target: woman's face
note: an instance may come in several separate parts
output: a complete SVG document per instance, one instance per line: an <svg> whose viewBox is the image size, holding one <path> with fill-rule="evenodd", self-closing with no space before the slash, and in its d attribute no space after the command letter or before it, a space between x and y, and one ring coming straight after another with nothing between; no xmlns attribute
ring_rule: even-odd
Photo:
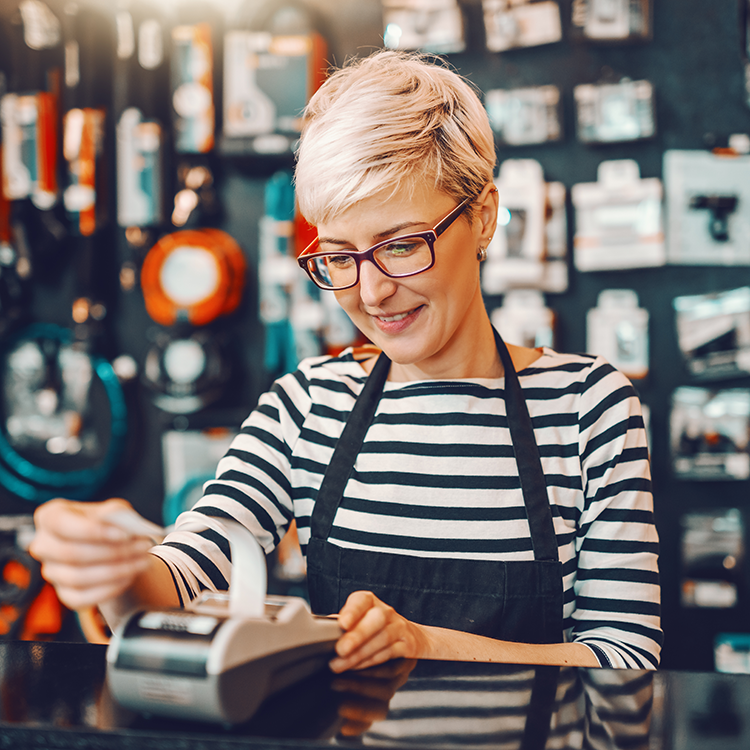
<svg viewBox="0 0 750 750"><path fill-rule="evenodd" d="M435 242L435 266L415 276L398 279L389 278L368 260L361 264L359 285L335 293L341 306L364 335L387 354L393 362L391 377L397 380L477 376L477 359L482 360L478 338L479 331L491 336L479 282L478 247L487 245L496 221L496 195L489 184L478 198L474 219L471 224L461 215ZM334 241L338 247L364 250L376 243L398 235L431 229L458 204L454 198L433 189L420 188L410 196L399 195L386 199L374 196L357 204L334 219L317 227L320 238Z"/></svg>

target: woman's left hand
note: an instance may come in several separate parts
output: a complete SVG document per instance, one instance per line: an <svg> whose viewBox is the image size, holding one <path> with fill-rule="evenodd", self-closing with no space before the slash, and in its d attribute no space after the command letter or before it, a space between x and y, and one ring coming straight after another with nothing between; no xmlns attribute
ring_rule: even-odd
<svg viewBox="0 0 750 750"><path fill-rule="evenodd" d="M357 591L350 595L338 615L338 623L345 632L338 640L336 646L337 657L329 663L333 672L341 672L351 669L362 669L397 658L419 659L426 656L429 643L427 635L422 626L407 620L369 591Z"/></svg>

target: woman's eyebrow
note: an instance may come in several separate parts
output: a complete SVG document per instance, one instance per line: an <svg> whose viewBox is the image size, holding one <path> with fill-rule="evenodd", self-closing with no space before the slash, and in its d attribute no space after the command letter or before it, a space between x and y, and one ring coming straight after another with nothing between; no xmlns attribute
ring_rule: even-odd
<svg viewBox="0 0 750 750"><path fill-rule="evenodd" d="M407 229L422 226L430 226L427 222L421 221L406 221L372 236L377 240L386 239L400 233ZM353 244L349 241L330 237L318 237L319 244L331 244L339 246L349 245Z"/></svg>

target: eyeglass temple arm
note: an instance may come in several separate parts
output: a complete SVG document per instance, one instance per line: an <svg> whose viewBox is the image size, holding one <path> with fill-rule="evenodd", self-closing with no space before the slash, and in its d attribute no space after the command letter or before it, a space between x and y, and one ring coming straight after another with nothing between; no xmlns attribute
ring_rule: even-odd
<svg viewBox="0 0 750 750"><path fill-rule="evenodd" d="M468 197L458 204L454 210L450 213L433 228L436 237L439 237L458 217L473 199Z"/></svg>

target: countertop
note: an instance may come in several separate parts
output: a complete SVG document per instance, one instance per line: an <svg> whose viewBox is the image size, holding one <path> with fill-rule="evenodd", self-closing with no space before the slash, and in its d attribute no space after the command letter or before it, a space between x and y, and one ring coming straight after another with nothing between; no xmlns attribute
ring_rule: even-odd
<svg viewBox="0 0 750 750"><path fill-rule="evenodd" d="M555 748L700 749L745 750L750 746L750 675L681 672L534 667L468 663L396 661L374 670L334 677L326 668L264 701L251 719L238 727L138 714L119 705L111 696L106 677L106 647L86 643L0 642L0 750L43 748L87 750L129 749L219 750L242 747L259 749L352 747L366 745L377 748Z"/></svg>

